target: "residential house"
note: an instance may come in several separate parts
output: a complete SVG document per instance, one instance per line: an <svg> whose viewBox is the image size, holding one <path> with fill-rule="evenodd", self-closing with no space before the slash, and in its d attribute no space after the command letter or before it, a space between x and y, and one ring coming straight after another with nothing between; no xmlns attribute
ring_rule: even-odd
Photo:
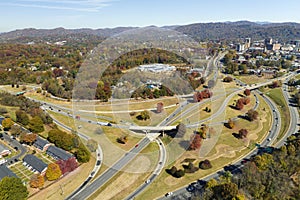
<svg viewBox="0 0 300 200"><path fill-rule="evenodd" d="M55 146L49 146L46 151L46 153L52 157L57 160L67 160L72 157L73 157L73 155L62 149Z"/></svg>
<svg viewBox="0 0 300 200"><path fill-rule="evenodd" d="M15 174L8 168L4 165L0 165L0 181L5 177L17 177L16 174Z"/></svg>
<svg viewBox="0 0 300 200"><path fill-rule="evenodd" d="M9 155L11 152L8 148L1 144L0 145L0 157Z"/></svg>
<svg viewBox="0 0 300 200"><path fill-rule="evenodd" d="M23 165L27 167L34 172L39 172L37 173L43 174L45 173L48 165L42 161L42 160L31 154L27 154L23 159Z"/></svg>
<svg viewBox="0 0 300 200"><path fill-rule="evenodd" d="M38 136L36 140L33 144L33 146L43 151L46 151L47 149L50 145L50 143L46 140L43 139L39 137Z"/></svg>

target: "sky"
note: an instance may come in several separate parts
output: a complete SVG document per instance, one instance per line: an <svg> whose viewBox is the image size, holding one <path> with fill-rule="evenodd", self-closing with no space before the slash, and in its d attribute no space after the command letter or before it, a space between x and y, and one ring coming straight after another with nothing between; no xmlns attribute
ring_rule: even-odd
<svg viewBox="0 0 300 200"><path fill-rule="evenodd" d="M239 0L144 0L0 0L0 32L5 32L17 29L30 28L55 28L59 27L70 28L109 28L123 26L140 26L138 27L153 25L159 26L170 25L181 25L193 23L210 22L238 21L243 20L265 22L300 22L300 0L253 0L249 1Z"/></svg>

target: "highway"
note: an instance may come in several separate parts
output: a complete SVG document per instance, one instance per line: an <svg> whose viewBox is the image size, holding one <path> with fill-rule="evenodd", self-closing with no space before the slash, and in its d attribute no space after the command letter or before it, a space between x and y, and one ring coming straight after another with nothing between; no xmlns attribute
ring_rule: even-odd
<svg viewBox="0 0 300 200"><path fill-rule="evenodd" d="M136 155L146 147L150 142L150 140L146 137L145 137L139 142L138 146L134 147L119 160L112 166L104 172L95 180L90 184L88 185L82 190L78 193L74 195L67 198L67 200L71 199L74 200L81 200L86 199L102 186L113 177L121 170L122 170L124 166L128 164L131 160L136 157Z"/></svg>

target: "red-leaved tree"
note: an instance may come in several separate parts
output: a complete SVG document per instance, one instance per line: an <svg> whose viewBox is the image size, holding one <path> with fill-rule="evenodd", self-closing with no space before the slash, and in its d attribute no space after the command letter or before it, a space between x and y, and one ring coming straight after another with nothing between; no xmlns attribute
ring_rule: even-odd
<svg viewBox="0 0 300 200"><path fill-rule="evenodd" d="M78 167L78 162L77 162L75 157L73 157L69 158L70 159L63 161L65 160L59 160L55 163L58 164L63 175L64 174L68 172L70 172L74 170Z"/></svg>
<svg viewBox="0 0 300 200"><path fill-rule="evenodd" d="M191 136L190 141L190 145L189 149L192 150L200 149L202 140L201 136L199 134L195 134Z"/></svg>

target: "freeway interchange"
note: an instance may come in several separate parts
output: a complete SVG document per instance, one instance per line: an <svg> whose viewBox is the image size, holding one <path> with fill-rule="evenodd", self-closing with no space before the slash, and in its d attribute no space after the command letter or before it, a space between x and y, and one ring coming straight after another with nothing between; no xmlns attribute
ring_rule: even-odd
<svg viewBox="0 0 300 200"><path fill-rule="evenodd" d="M146 189L157 177L163 169L166 162L167 153L163 143L158 137L160 135L159 131L173 129L175 128L172 123L192 112L199 106L204 104L209 101L213 101L217 100L219 96L213 96L212 98L203 101L189 107L191 99L188 99L180 103L177 109L164 119L158 126L152 127L148 127L120 124L111 124L112 127L124 129L128 129L134 131L149 131L137 144L109 168L91 182L92 177L89 177L83 185L70 195L67 199L86 199L111 179L139 154L143 149L149 145L151 141L155 141L158 143L160 155L156 168L146 182L138 187L134 192L129 195L126 199L132 199ZM264 95L256 89L263 86L271 84L273 80L253 85L248 85L238 80L235 80L242 88L235 90L226 97L219 109L206 119L202 119L197 122L187 125L188 128L193 128L198 127L205 122L217 117L225 111L226 107L233 96L241 92L246 88L255 91L254 95L260 95L269 106L271 110L272 120L272 124L268 134L260 144L260 146L273 146L277 147L283 145L286 138L297 131L297 126L299 119L297 108L289 106L290 115L291 121L288 130L282 139L276 143L275 142L280 130L281 120L280 113L275 104L272 100ZM102 125L97 121L84 118L87 117L96 116L88 113L80 112L81 119L76 119L76 114L71 114L73 109L71 109L41 101L39 101L46 112L50 110L81 121L97 125ZM186 186L170 193L169 197L162 197L159 199L169 199L176 195L184 199L191 196L191 191L188 191ZM241 169L242 166L241 161L244 159L248 159L252 156L257 154L258 150L257 147L245 155L231 163ZM296 74L290 73L290 74L276 80L284 80L283 91L285 100L289 103L290 96L285 83ZM223 170L219 169L215 172L201 179L206 181L212 178L217 178ZM72 130L62 123L54 119L55 123L68 130ZM218 75L218 70L215 66L214 70L213 79L217 81ZM98 156L97 158L97 171L100 167L98 163L103 161L103 156ZM78 132L79 136L88 141L89 137L82 133ZM102 152L100 145L97 151L98 155ZM213 62L216 67L217 65L217 59L215 58ZM256 100L255 110L258 106L258 101ZM93 178L96 171L93 169ZM100 116L98 119L106 119ZM223 123L226 121L221 121L218 123Z"/></svg>

